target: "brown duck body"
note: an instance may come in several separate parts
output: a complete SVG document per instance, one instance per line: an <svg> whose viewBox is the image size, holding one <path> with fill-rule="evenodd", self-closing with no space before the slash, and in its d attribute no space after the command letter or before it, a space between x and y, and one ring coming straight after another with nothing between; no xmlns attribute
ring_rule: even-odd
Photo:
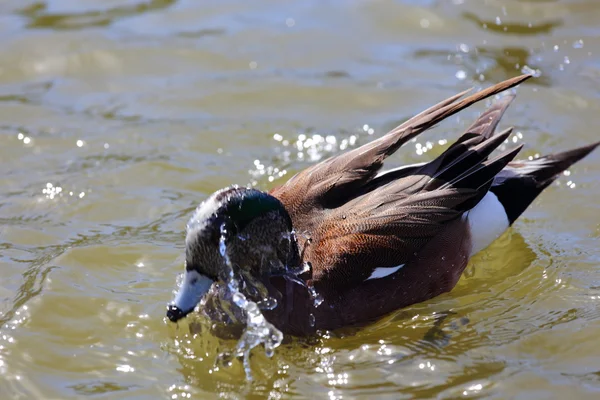
<svg viewBox="0 0 600 400"><path fill-rule="evenodd" d="M279 306L272 310L262 311L266 318L284 333L299 336L313 335L318 330L330 330L369 323L388 313L407 306L428 300L452 289L458 281L468 262L470 247L468 224L460 219L452 222L419 252L403 267L396 272L382 278L367 280L355 285L346 285L335 283L344 278L343 272L334 278L320 273L317 278L308 280L307 285L313 285L322 302L317 306L314 300L304 286L282 278L271 278L271 282L276 290L270 293L279 301ZM318 271L318 264L314 271Z"/></svg>
<svg viewBox="0 0 600 400"><path fill-rule="evenodd" d="M307 277L307 283L315 288L324 301L317 308L304 286L277 278L271 279L281 294L281 306L264 314L280 329L290 334L305 335L320 329L332 329L369 322L399 308L430 299L452 289L457 283L471 256L499 237L558 174L593 150L597 144L531 161L511 161L520 147L490 159L489 154L507 139L510 130L495 135L495 128L514 96L505 96L484 113L454 145L432 162L379 173L385 159L406 142L451 115L476 102L519 84L530 76L519 76L459 100L463 93L446 100L416 116L375 141L341 155L328 159L301 172L269 193L281 201L289 213L296 231L303 258L312 268L312 275Z"/></svg>
<svg viewBox="0 0 600 400"><path fill-rule="evenodd" d="M445 100L410 119L385 135L358 148L325 160L298 173L283 185L268 193L235 187L216 192L199 207L190 221L186 241L186 273L184 283L166 315L174 322L186 316L216 282L231 280L232 271L260 283L260 294L245 293L257 302L267 293L277 300L277 307L263 312L265 317L285 334L308 335L320 330L367 323L397 309L430 299L454 288L470 257L489 245L509 227L531 203L560 173L591 152L599 143L528 161L513 161L521 146L492 157L492 152L508 140L511 130L495 133L496 127L515 95L503 96L477 119L457 141L433 161L381 172L384 160L409 140L466 107L515 86L530 77L524 74L463 98L464 92ZM302 265L310 265L309 271L292 280L288 278L302 269ZM323 301L314 301L312 287ZM219 249L225 243L228 253ZM208 309L208 315L221 315ZM217 302L206 301L206 308Z"/></svg>

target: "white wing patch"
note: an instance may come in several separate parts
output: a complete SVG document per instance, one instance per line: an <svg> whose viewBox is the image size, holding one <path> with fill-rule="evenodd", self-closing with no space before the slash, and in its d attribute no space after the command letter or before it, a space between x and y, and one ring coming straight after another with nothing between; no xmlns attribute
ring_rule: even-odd
<svg viewBox="0 0 600 400"><path fill-rule="evenodd" d="M509 221L505 209L494 193L489 191L482 200L471 210L463 214L463 218L467 218L469 224L470 230L472 247L470 256L472 256L487 247L505 231L509 226Z"/></svg>
<svg viewBox="0 0 600 400"><path fill-rule="evenodd" d="M385 277L390 275L396 272L402 268L405 264L402 264L397 266L391 267L380 267L375 269L372 273L366 280L377 279Z"/></svg>

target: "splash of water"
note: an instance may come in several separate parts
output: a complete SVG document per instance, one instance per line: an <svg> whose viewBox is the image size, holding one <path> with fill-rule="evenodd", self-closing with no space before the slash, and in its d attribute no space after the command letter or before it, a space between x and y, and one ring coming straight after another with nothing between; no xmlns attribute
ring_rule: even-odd
<svg viewBox="0 0 600 400"><path fill-rule="evenodd" d="M324 301L323 297L319 294L317 292L313 285L307 285L307 289L310 296L312 300L314 309L318 308L323 302ZM316 319L315 315L311 312L309 315L309 323L312 328L316 325Z"/></svg>
<svg viewBox="0 0 600 400"><path fill-rule="evenodd" d="M283 333L266 320L260 310L260 307L254 302L246 298L244 294L240 292L239 287L232 264L227 253L226 238L227 231L224 225L221 228L221 234L219 244L220 253L224 260L230 271L230 278L227 285L232 295L232 302L243 311L246 319L246 326L242 335L236 347L236 356L243 357L243 363L245 372L248 380L252 380L250 361L250 351L261 344L264 345L266 355L271 358L275 349L280 345L283 339Z"/></svg>
<svg viewBox="0 0 600 400"><path fill-rule="evenodd" d="M312 284L308 284L298 277L298 275L293 273L289 273L284 275L283 274L284 279L301 286L307 289L308 292L313 304L313 308L316 309L323 303L324 299L316 290ZM308 316L310 326L313 327L316 325L316 319L315 315L311 312ZM309 263L305 263L302 270L301 269L300 274L310 271L311 267Z"/></svg>
<svg viewBox="0 0 600 400"><path fill-rule="evenodd" d="M314 287L315 286L309 285L308 288L309 293L313 301L314 308L318 307L322 304L324 300L322 296L318 293Z"/></svg>

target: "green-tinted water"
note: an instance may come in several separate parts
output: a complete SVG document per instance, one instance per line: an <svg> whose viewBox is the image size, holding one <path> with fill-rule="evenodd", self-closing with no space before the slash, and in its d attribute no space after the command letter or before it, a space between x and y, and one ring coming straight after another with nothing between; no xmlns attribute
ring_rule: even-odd
<svg viewBox="0 0 600 400"><path fill-rule="evenodd" d="M600 153L592 154L544 194L507 235L474 261L453 293L401 311L361 330L283 345L270 360L257 350L251 359L255 381L246 383L241 363L217 356L236 345L201 332L192 339L188 321L176 327L162 319L182 264L184 227L190 211L212 191L235 182L269 188L322 157L367 141L432 103L473 85L480 88L530 69L542 75L522 86L502 126L515 125L514 143L526 142L525 157L587 144L600 138L600 9L596 0L528 1L278 1L58 0L43 1L7 0L0 4L0 269L0 398L46 399L95 398L335 398L597 398L600 387L600 259L598 248L600 233ZM431 159L454 139L482 106L460 115L401 150L388 165Z"/></svg>

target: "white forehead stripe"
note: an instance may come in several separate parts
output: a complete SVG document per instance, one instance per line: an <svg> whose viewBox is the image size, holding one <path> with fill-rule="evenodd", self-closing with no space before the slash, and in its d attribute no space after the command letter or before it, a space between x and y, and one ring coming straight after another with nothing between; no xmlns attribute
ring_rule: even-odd
<svg viewBox="0 0 600 400"><path fill-rule="evenodd" d="M213 281L205 276L193 270L191 271L186 271L184 277L183 281L177 293L173 304L181 310L187 312L193 310L210 288L213 283Z"/></svg>
<svg viewBox="0 0 600 400"><path fill-rule="evenodd" d="M385 277L390 275L396 272L402 268L405 264L402 264L397 266L391 267L380 267L375 269L372 273L366 280L377 279Z"/></svg>
<svg viewBox="0 0 600 400"><path fill-rule="evenodd" d="M210 217L217 209L219 204L215 200L214 195L205 200L197 207L192 216L188 222L186 227L187 229L186 242L193 238L195 233L196 233L205 227Z"/></svg>

